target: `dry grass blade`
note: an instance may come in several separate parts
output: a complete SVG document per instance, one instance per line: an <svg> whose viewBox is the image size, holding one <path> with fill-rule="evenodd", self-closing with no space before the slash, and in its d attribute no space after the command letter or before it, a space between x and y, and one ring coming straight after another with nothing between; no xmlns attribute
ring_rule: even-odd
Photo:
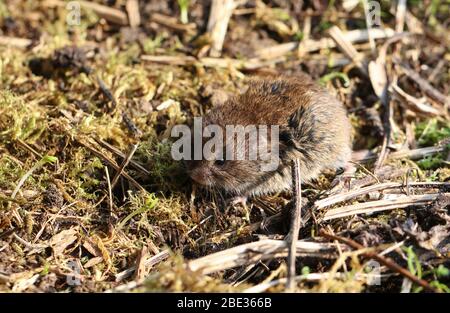
<svg viewBox="0 0 450 313"><path fill-rule="evenodd" d="M281 257L286 257L288 252L288 245L286 241L265 239L260 241L250 243L241 245L191 261L187 265L190 270L199 272L205 275L235 267L256 263L260 261ZM333 257L337 250L334 244L325 244L317 242L307 241L297 241L296 246L296 250L297 256L320 257L326 258Z"/></svg>
<svg viewBox="0 0 450 313"><path fill-rule="evenodd" d="M284 61L284 59L273 59L264 61L258 58L254 58L246 60L241 60L229 58L221 58L205 57L198 59L194 57L190 56L162 56L146 55L142 55L141 58L142 60L156 63L173 65L186 66L193 65L197 63L206 67L232 68L246 70L253 70L280 62Z"/></svg>
<svg viewBox="0 0 450 313"><path fill-rule="evenodd" d="M196 30L196 25L193 23L185 24L179 23L177 18L165 15L158 13L153 13L151 16L151 21L167 27L177 31L188 32L186 33L191 33Z"/></svg>
<svg viewBox="0 0 450 313"><path fill-rule="evenodd" d="M112 187L113 189L111 182L108 167L105 167L105 171L108 188L108 192L109 206L109 214L111 215L113 211L113 198Z"/></svg>
<svg viewBox="0 0 450 313"><path fill-rule="evenodd" d="M424 28L421 22L408 10L407 9L405 13L406 21L406 25L407 25L410 32L417 34L424 34Z"/></svg>
<svg viewBox="0 0 450 313"><path fill-rule="evenodd" d="M437 145L439 146L434 146L415 149L409 150L402 150L394 152L389 155L389 159L397 159L408 158L412 160L416 160L424 158L428 156L431 156L442 152L446 150L445 146Z"/></svg>
<svg viewBox="0 0 450 313"><path fill-rule="evenodd" d="M114 187L118 181L124 170L129 163L131 159L136 151L139 145L138 144L134 144L131 149L127 156L122 163L119 169L115 175L111 183L111 188L115 188Z"/></svg>
<svg viewBox="0 0 450 313"><path fill-rule="evenodd" d="M325 214L322 220L326 221L359 214L368 214L381 211L403 208L414 205L425 205L435 200L441 195L450 196L450 193L444 193L442 194L407 195L389 195L390 199L381 200L361 203L328 210Z"/></svg>
<svg viewBox="0 0 450 313"><path fill-rule="evenodd" d="M25 142L23 140L19 139L18 138L17 143L26 150L30 152L32 154L40 159L44 158L43 157L43 155L38 152Z"/></svg>
<svg viewBox="0 0 450 313"><path fill-rule="evenodd" d="M127 155L114 146L103 140L96 140L98 143L108 150L126 160L127 156ZM130 166L133 166L136 170L140 171L143 175L150 175L150 172L139 163L135 161L130 159L129 164L130 162Z"/></svg>
<svg viewBox="0 0 450 313"><path fill-rule="evenodd" d="M299 43L297 51L297 57L301 58L301 57L305 55L308 48L306 46L305 42L307 42L310 38L312 23L312 18L310 15L306 15L303 22L303 28L302 32L303 36L302 41ZM309 14L312 10L308 10Z"/></svg>
<svg viewBox="0 0 450 313"><path fill-rule="evenodd" d="M344 202L369 193L388 189L401 188L419 188L428 189L432 188L441 189L450 189L450 183L430 182L416 182L410 183L406 185L402 183L391 182L387 182L370 186L355 190L331 196L321 200L319 200L314 203L313 210L318 210L335 204L340 202Z"/></svg>
<svg viewBox="0 0 450 313"><path fill-rule="evenodd" d="M33 244L26 241L20 237L14 232L13 234L12 234L15 239L22 244L28 249L30 250L30 254L32 254L34 252L38 252L46 248L50 245L51 245L51 241L49 244Z"/></svg>
<svg viewBox="0 0 450 313"><path fill-rule="evenodd" d="M31 200L36 197L40 194L40 192L33 190L22 190L20 193L22 198L27 200ZM2 196L9 197L12 195L13 191L14 190L0 190L0 195ZM19 195L16 195L16 199L19 198ZM12 201L15 199L10 198L10 201Z"/></svg>
<svg viewBox="0 0 450 313"><path fill-rule="evenodd" d="M281 57L298 48L299 44L298 42L289 42L260 49L256 51L256 55L261 58L268 59ZM323 49L328 49L336 47L336 43L333 39L327 38L323 38L319 40L307 39L301 42L302 48L302 53L314 52ZM344 33L343 36L348 42L355 43L364 42L369 39L368 31L365 29L363 30L352 30ZM375 39L382 39L391 37L395 35L395 32L391 29L388 28L384 29L371 29L371 36Z"/></svg>
<svg viewBox="0 0 450 313"><path fill-rule="evenodd" d="M424 158L428 156L431 156L441 152L445 151L445 145L439 145L435 146L413 149L403 149L392 153L386 158L389 160L401 159L405 158L413 160L416 160ZM364 155L359 156L356 158L352 161L363 163L371 161L377 158L377 155L369 151Z"/></svg>
<svg viewBox="0 0 450 313"><path fill-rule="evenodd" d="M32 41L30 39L13 37L5 36L0 36L0 46L7 46L24 49L31 45Z"/></svg>
<svg viewBox="0 0 450 313"><path fill-rule="evenodd" d="M110 22L121 25L128 25L128 19L126 13L118 9L112 8L108 6L93 2L89 1L80 0L76 2L82 7L93 11L99 16ZM52 7L57 6L66 7L67 3L65 1L55 0L48 0L44 2L44 6Z"/></svg>
<svg viewBox="0 0 450 313"><path fill-rule="evenodd" d="M397 33L399 33L403 32L404 28L406 14L407 8L406 0L399 0L397 4L396 15L396 27L395 29Z"/></svg>
<svg viewBox="0 0 450 313"><path fill-rule="evenodd" d="M257 51L256 50L256 55L261 58L266 59L271 59L280 57L285 55L290 52L295 50L295 49L299 48L299 43L297 42L287 42L289 43L285 43L261 49ZM306 44L302 44L303 48L304 47L302 51L306 50L307 48Z"/></svg>
<svg viewBox="0 0 450 313"><path fill-rule="evenodd" d="M105 161L117 171L120 171L120 167L115 161L108 157L106 155L94 148L89 144L83 140L79 139L78 142L85 147L90 151L96 155L96 156ZM140 190L146 192L145 188L140 185L137 181L125 172L122 171L120 174L132 184Z"/></svg>
<svg viewBox="0 0 450 313"><path fill-rule="evenodd" d="M246 60L242 60L226 58L219 58L205 57L200 59L201 64L207 67L212 67L231 68L233 67L237 69L248 70L253 70L280 62L284 61L284 59L276 59L264 61L257 58L254 58Z"/></svg>
<svg viewBox="0 0 450 313"><path fill-rule="evenodd" d="M57 158L46 156L37 162L21 177L14 190L12 193L11 198L14 200L16 196L19 192L22 186L33 173L42 167L47 163L53 163L56 159ZM23 224L23 220L20 215L16 207L13 207L12 210L13 215L16 220L17 224L21 227ZM11 205L11 202L9 202L9 205Z"/></svg>
<svg viewBox="0 0 450 313"><path fill-rule="evenodd" d="M394 58L394 63L400 66L402 70L406 75L417 83L424 93L441 104L446 106L447 108L450 107L450 97L444 95L439 91L432 86L427 80L423 78L405 63L399 60Z"/></svg>
<svg viewBox="0 0 450 313"><path fill-rule="evenodd" d="M159 56L153 55L142 55L141 58L142 60L157 63L163 64L180 65L182 66L195 64L197 61L196 57L180 55L180 56L157 55Z"/></svg>
<svg viewBox="0 0 450 313"><path fill-rule="evenodd" d="M93 10L96 14L108 21L114 23L121 25L127 25L128 23L128 19L126 13L118 9L116 9L103 5L89 1L78 1L81 5L82 7Z"/></svg>

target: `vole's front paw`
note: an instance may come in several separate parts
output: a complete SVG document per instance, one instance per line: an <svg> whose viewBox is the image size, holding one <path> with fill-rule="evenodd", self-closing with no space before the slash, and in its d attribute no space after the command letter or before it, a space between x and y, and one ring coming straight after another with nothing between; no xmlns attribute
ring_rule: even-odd
<svg viewBox="0 0 450 313"><path fill-rule="evenodd" d="M351 163L347 163L342 174L340 174L332 181L331 186L330 194L340 193L344 188L345 189L349 190L351 185L351 180L355 177L356 167Z"/></svg>

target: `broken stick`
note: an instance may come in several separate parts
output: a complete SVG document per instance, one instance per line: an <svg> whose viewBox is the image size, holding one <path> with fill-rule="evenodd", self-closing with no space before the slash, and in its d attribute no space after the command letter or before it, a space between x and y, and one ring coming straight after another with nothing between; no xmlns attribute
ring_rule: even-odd
<svg viewBox="0 0 450 313"><path fill-rule="evenodd" d="M336 43L338 47L347 57L351 59L364 75L368 77L367 64L365 64L363 56L358 52L352 44L345 36L338 26L334 26L329 30L329 34Z"/></svg>
<svg viewBox="0 0 450 313"><path fill-rule="evenodd" d="M234 0L213 0L210 13L207 27L207 31L211 34L211 38L212 42L211 49L209 55L213 57L220 57L230 18L235 8L235 4Z"/></svg>

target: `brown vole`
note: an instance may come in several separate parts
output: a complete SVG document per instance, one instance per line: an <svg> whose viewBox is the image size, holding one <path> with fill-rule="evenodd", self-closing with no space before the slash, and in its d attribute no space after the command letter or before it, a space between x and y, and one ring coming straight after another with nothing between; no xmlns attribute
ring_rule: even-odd
<svg viewBox="0 0 450 313"><path fill-rule="evenodd" d="M337 169L346 165L351 156L351 126L344 107L337 99L305 75L293 77L284 77L251 81L248 90L244 93L229 99L224 103L213 108L203 118L203 128L209 125L217 125L224 130L227 125L279 125L279 162L277 167L269 171L260 169L262 160L238 160L219 157L186 162L188 172L192 179L200 184L219 188L238 196L254 196L288 190L292 182L290 166L294 158L299 158L302 182L306 182L317 177L320 172L326 169ZM236 149L247 149L238 143ZM224 150L229 148L227 143Z"/></svg>

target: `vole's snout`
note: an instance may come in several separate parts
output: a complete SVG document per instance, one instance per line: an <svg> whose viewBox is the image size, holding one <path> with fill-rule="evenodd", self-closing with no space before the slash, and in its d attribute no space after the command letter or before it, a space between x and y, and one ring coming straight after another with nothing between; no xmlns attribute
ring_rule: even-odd
<svg viewBox="0 0 450 313"><path fill-rule="evenodd" d="M209 185L211 184L210 177L211 174L209 170L206 170L202 168L196 168L189 172L191 178L196 182L202 185Z"/></svg>

